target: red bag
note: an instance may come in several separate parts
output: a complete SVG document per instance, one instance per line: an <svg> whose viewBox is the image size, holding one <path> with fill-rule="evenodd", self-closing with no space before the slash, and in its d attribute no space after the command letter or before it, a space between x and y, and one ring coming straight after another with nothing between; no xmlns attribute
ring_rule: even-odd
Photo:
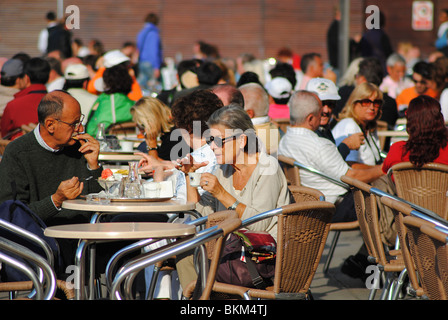
<svg viewBox="0 0 448 320"><path fill-rule="evenodd" d="M216 281L253 288L263 289L272 284L272 279L275 272L275 265L276 243L274 238L267 232L256 232L244 229L242 229L229 235L225 244L220 264L217 272Z"/></svg>

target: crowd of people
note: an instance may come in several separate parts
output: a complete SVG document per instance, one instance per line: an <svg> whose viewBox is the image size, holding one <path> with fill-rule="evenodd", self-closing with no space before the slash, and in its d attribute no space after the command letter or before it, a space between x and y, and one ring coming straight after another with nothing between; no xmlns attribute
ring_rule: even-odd
<svg viewBox="0 0 448 320"><path fill-rule="evenodd" d="M16 197L28 205L49 225L89 220L61 207L62 201L100 190L95 180L82 180L89 176L101 176L100 146L96 138L99 123L107 127L118 123L133 122L145 140L139 147L141 170L151 173L162 168L174 176L176 196L197 203L197 210L203 214L229 209L235 210L242 219L288 204L291 200L286 178L275 156L287 156L337 179L345 175L373 184L382 179L393 164L408 160L418 166L431 162L448 163L448 132L445 124L448 120L448 57L440 37L446 41L448 12L443 11L436 52L427 59L417 58L399 44L396 51L371 43L372 35L365 35L364 40L371 48L358 51L359 56L352 56L350 66L343 75L324 66L323 53L308 52L300 56L286 47L279 50L275 65L269 65L249 54L242 54L235 59L221 58L218 47L201 41L194 44L194 57L176 63L176 84L168 88L157 15L153 13L148 14L135 42L126 42L122 48L106 51L100 40L93 40L86 48L80 39L67 40L68 34L51 13L47 14L48 26L39 37L40 58L19 53L2 61L0 94L1 138L10 141L0 161L0 202ZM353 195L342 187L311 173L301 170L300 177L302 185L319 190L337 207L332 222L356 220ZM377 134L379 122L383 120L392 131L400 117L407 120L408 140L382 146ZM344 263L342 271L361 278L368 263L364 247ZM183 287L196 277L190 256L178 258L179 281ZM272 218L250 227L257 231L266 231L276 238L276 219ZM188 176L194 172L201 172L200 187L192 187ZM65 265L72 264L73 243L67 252ZM281 119L289 119L288 129L276 126ZM32 132L24 134L22 125L36 125ZM11 183L16 183L16 195L12 194ZM375 56L372 51L381 52L381 56Z"/></svg>

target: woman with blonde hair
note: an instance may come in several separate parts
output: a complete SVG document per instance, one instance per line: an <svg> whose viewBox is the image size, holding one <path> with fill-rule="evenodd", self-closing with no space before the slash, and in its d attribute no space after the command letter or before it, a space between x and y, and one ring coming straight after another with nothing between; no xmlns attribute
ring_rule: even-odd
<svg viewBox="0 0 448 320"><path fill-rule="evenodd" d="M334 137L337 145L338 145L347 137L355 133L362 132L365 137L365 143L357 150L352 150L345 160L353 167L362 167L378 165L382 163L381 149L376 129L377 127L377 121L381 116L381 108L383 104L383 94L375 84L365 82L356 87L350 96L345 106L339 115L338 122L332 131Z"/></svg>
<svg viewBox="0 0 448 320"><path fill-rule="evenodd" d="M145 142L139 145L138 150L156 158L164 160L174 160L186 155L190 150L188 146L181 145L175 146L179 143L184 143L180 135L172 136L175 128L173 122L171 114L171 109L158 99L150 96L145 96L137 101L130 111L132 115L132 119L136 123L138 128L145 138ZM171 151L175 152L171 156ZM187 151L183 154L182 150Z"/></svg>

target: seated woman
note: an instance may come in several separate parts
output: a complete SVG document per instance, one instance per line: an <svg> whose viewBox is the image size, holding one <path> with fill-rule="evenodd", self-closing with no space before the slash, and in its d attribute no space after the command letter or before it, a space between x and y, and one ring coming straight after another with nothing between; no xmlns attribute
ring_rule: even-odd
<svg viewBox="0 0 448 320"><path fill-rule="evenodd" d="M197 202L196 209L203 215L207 215L213 212L225 210L236 210L239 216L243 220L255 215L291 203L286 179L280 166L275 158L259 150L259 143L253 125L249 116L241 107L229 106L218 109L213 113L207 122L210 128L207 142L215 154L219 165L214 173L201 173L200 186L206 191L200 196L196 188L192 187L187 178L187 200ZM268 231L275 239L277 232L277 219L273 217L249 226L252 231ZM177 267L179 276L183 287L196 278L191 258L189 267ZM178 161L182 164L182 171L187 175L195 171L207 163L194 163L191 158Z"/></svg>
<svg viewBox="0 0 448 320"><path fill-rule="evenodd" d="M406 130L409 135L408 141L398 141L392 145L382 166L383 172L387 173L390 168L394 165L401 162L410 162L416 166L420 167L427 163L433 162L437 163L448 164L448 128L445 126L440 104L436 99L425 95L421 95L411 101L406 112L407 125Z"/></svg>
<svg viewBox="0 0 448 320"><path fill-rule="evenodd" d="M187 200L197 202L197 210L203 215L228 209L236 210L242 220L262 212L289 204L289 194L286 179L276 159L263 152L259 152L259 143L249 116L242 108L234 106L228 106L215 111L208 121L210 132L207 142L214 152L219 165L214 173L205 173L201 174L200 186L206 191L201 197L196 188L192 187L187 178ZM251 226L252 230L269 232L276 237L276 219L273 218ZM183 170L187 175L205 164L186 164L187 159L182 159Z"/></svg>
<svg viewBox="0 0 448 320"><path fill-rule="evenodd" d="M132 116L132 121L134 121L141 132L145 136L145 141L138 146L138 150L160 160L174 160L186 156L181 151L190 149L187 145L180 147L179 146L174 150L179 150L178 153L171 155L170 154L174 147L179 143L185 143L180 135L171 137L175 128L173 122L170 108L158 99L151 97L143 97L137 101L130 111Z"/></svg>
<svg viewBox="0 0 448 320"><path fill-rule="evenodd" d="M122 63L105 70L103 76L105 91L99 95L88 116L86 128L87 133L95 137L96 135L99 123L103 123L106 129L112 124L132 121L132 116L129 111L135 102L127 97L127 95L131 90L133 80L129 74L126 63Z"/></svg>
<svg viewBox="0 0 448 320"><path fill-rule="evenodd" d="M356 133L363 133L365 138L365 143L357 150L351 150L345 160L354 168L362 168L368 166L378 165L382 163L381 153L381 149L376 129L377 127L377 121L381 115L381 107L383 103L383 95L377 86L371 83L363 83L356 87L350 96L344 108L339 115L339 121L335 126L332 131L334 137L337 145L349 136Z"/></svg>

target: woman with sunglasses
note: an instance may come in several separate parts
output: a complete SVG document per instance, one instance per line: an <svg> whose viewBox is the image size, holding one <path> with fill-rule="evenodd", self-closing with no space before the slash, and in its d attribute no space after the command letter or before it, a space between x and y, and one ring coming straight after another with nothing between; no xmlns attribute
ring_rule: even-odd
<svg viewBox="0 0 448 320"><path fill-rule="evenodd" d="M197 202L196 209L204 216L214 212L226 210L235 210L243 220L262 212L283 206L290 203L290 198L286 179L277 159L261 151L254 127L248 114L240 106L226 106L215 111L208 120L209 132L205 132L206 140L216 156L218 167L213 173L201 173L200 186L205 192L200 195L197 188L190 186L190 179L187 178L187 200ZM197 278L191 253L177 258L177 269L182 287L184 287ZM277 218L269 218L250 226L251 231L268 231L275 239L277 234ZM206 165L206 162L197 163L191 157L179 161L183 172L187 175Z"/></svg>
<svg viewBox="0 0 448 320"><path fill-rule="evenodd" d="M377 165L382 163L381 153L380 145L376 130L377 126L377 121L381 115L381 107L383 103L383 95L377 86L371 83L362 83L356 87L350 96L345 106L339 115L338 123L334 126L332 132L338 146L344 139L353 134L358 133L363 133L365 138L365 143L357 150L351 150L345 160L354 168L360 168Z"/></svg>
<svg viewBox="0 0 448 320"><path fill-rule="evenodd" d="M214 173L202 173L200 181L200 185L206 192L200 195L195 188L190 186L189 179L187 185L187 200L197 202L197 210L204 215L214 212L228 209L237 211L241 219L246 219L256 214L282 206L290 203L289 193L285 176L276 159L261 150L253 125L249 116L241 107L233 106L227 106L215 111L207 122L210 129L206 139L214 153L219 166ZM267 231L276 237L276 219L272 218L250 226L254 231ZM183 164L183 171L188 175L206 163ZM181 161L186 162L186 158Z"/></svg>
<svg viewBox="0 0 448 320"><path fill-rule="evenodd" d="M427 163L433 162L445 164L448 164L448 130L445 125L439 102L430 96L422 95L410 101L406 114L407 124L406 130L409 135L408 141L400 141L393 144L384 161L382 168L384 173L387 173L390 168L395 164L408 161L419 167Z"/></svg>

